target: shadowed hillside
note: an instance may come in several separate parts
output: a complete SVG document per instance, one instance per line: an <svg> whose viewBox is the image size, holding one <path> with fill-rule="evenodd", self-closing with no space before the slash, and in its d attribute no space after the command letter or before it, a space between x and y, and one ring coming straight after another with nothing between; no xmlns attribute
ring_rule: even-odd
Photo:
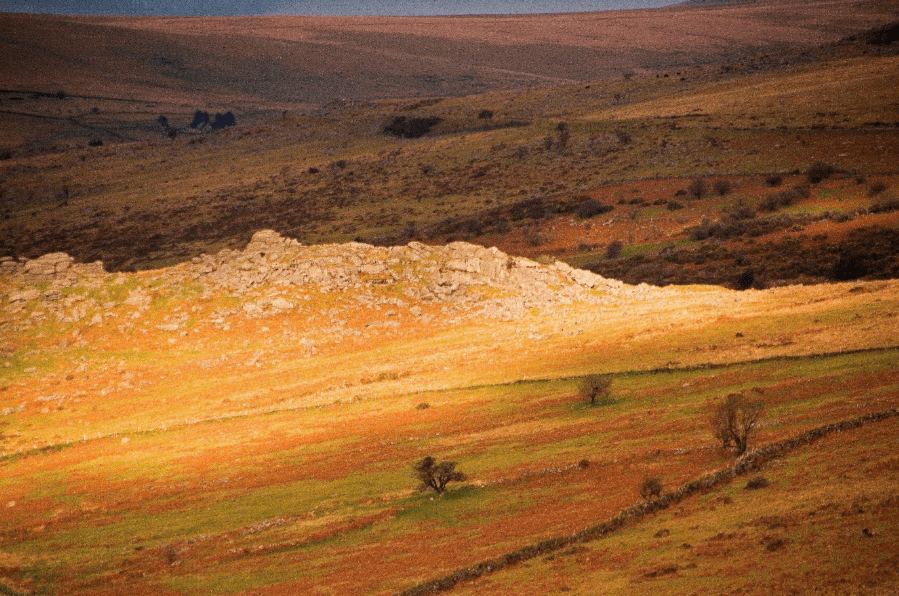
<svg viewBox="0 0 899 596"><path fill-rule="evenodd" d="M676 6L663 9L569 15L530 15L499 17L410 18L298 17L173 18L82 17L10 14L0 16L3 60L0 66L0 88L30 90L172 102L222 101L243 107L294 107L339 99L364 100L401 97L456 96L502 89L541 87L567 82L616 78L643 72L658 72L700 64L735 62L754 55L802 51L881 24L895 10L889 2L870 1L841 4L826 2L771 2L706 6Z"/></svg>

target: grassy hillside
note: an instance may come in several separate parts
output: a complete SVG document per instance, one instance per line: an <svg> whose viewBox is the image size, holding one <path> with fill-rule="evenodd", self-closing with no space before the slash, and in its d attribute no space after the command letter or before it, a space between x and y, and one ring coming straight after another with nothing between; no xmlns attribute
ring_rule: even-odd
<svg viewBox="0 0 899 596"><path fill-rule="evenodd" d="M216 272L201 274L202 262L169 270L100 276L86 272L28 286L23 277L7 278L2 374L3 438L3 583L11 593L269 593L388 594L549 537L576 532L638 502L641 478L658 475L670 488L732 461L705 426L709 403L731 392L749 392L765 402L763 425L750 441L753 448L832 421L897 407L897 294L895 282L826 285L741 293L711 288L593 290L571 304L529 308L513 316L481 314L490 295L516 299L505 286L467 286L465 300L418 301L395 286L364 282L351 291L319 290L275 280L230 290L217 284ZM411 464L427 455L454 460L470 479L439 499L416 493ZM582 375L596 372L612 374L612 392L592 408L578 393ZM736 523L733 517L709 522L708 504L714 493L683 504L706 527ZM877 476L864 497L880 503L891 483ZM877 536L888 536L896 520L888 516L874 526ZM640 574L667 564L663 550L658 561L638 564ZM264 271L251 250L237 263L258 263L244 274ZM809 472L807 490L828 486ZM615 541L635 540L636 527ZM779 529L796 547L801 539Z"/></svg>

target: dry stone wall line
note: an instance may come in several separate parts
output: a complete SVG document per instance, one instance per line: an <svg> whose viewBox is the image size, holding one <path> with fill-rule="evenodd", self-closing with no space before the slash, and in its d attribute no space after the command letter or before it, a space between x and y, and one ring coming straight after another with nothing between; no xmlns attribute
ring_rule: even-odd
<svg viewBox="0 0 899 596"><path fill-rule="evenodd" d="M756 470L763 464L804 446L809 445L829 435L858 428L871 423L882 421L899 416L899 407L890 410L869 414L832 424L824 425L748 453L741 457L732 465L685 484L674 491L624 510L603 523L574 534L545 540L522 548L502 556L461 569L443 577L423 583L402 592L396 596L421 596L446 592L461 582L475 579L517 563L532 559L577 543L582 543L602 538L619 529L628 523L641 520L649 515L668 508L691 496L728 483L740 476Z"/></svg>

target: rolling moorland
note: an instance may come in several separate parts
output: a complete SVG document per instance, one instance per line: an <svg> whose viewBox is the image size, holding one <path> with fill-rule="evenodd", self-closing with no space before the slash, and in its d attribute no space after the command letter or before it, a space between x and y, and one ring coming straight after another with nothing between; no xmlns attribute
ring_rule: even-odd
<svg viewBox="0 0 899 596"><path fill-rule="evenodd" d="M173 19L0 15L0 415L0 594L757 594L890 594L899 592L899 459L899 317L899 93L899 10L891 2L732 3L598 14L426 19L281 18ZM731 393L762 402L763 416L743 459L715 439L708 425L710 406ZM440 495L418 492L412 466L426 456L455 461L467 478ZM612 385L593 405L582 396L583 379L600 372ZM190 127L197 110L235 115L235 125ZM662 479L661 497L641 498L640 484L646 478Z"/></svg>

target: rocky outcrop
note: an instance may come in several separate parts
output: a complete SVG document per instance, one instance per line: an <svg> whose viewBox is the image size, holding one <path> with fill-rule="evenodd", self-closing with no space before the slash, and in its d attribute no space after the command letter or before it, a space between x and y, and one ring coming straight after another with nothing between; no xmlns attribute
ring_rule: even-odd
<svg viewBox="0 0 899 596"><path fill-rule="evenodd" d="M4 257L0 263L0 273L19 280L25 284L34 285L44 283L51 283L58 287L65 287L82 278L98 278L107 275L100 261L89 264L83 264L75 263L73 258L65 253L58 252L46 254L36 259L22 259L17 261L9 257Z"/></svg>
<svg viewBox="0 0 899 596"><path fill-rule="evenodd" d="M370 296L375 289L388 287L412 301L424 303L442 303L477 311L486 316L504 318L518 315L530 309L580 302L602 303L624 299L637 299L659 289L646 287L635 287L560 263L542 264L525 258L510 256L497 249L457 242L444 246L428 246L414 241L405 246L379 247L360 243L306 246L267 229L256 233L243 251L225 249L214 255L203 255L159 273L175 284L185 281L199 282L210 291L225 291L237 296L245 296L264 286L294 287L316 292L354 293L361 297ZM39 299L52 300L55 288L106 278L101 263L77 264L65 253L52 253L33 260L3 262L2 271L22 282L18 290L8 294L8 304ZM250 317L289 310L295 306L290 296L260 300L248 296L241 309ZM42 293L27 286L50 281L53 291ZM147 297L134 290L127 303L146 301Z"/></svg>
<svg viewBox="0 0 899 596"><path fill-rule="evenodd" d="M358 243L335 245L305 246L267 230L256 233L244 251L224 250L215 255L204 255L193 260L190 266L190 276L240 293L262 284L279 282L292 285L314 285L324 291L345 291L357 286L399 283L430 288L432 293L439 295L453 294L466 286L486 285L517 290L545 286L557 289L572 285L582 288L616 294L625 289L625 285L561 263L542 265L529 259L509 256L496 249L459 242L440 247L427 246L418 242L387 248Z"/></svg>

